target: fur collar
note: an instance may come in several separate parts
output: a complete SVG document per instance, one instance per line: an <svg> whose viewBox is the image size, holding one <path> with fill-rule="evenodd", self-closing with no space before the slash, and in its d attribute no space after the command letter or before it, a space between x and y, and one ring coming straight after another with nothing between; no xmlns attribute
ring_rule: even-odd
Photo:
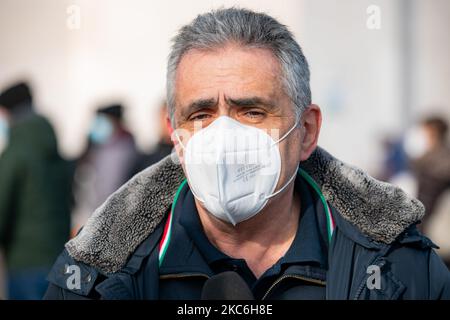
<svg viewBox="0 0 450 320"><path fill-rule="evenodd" d="M164 217L173 200L176 190L185 177L181 167L168 157L139 173L109 197L93 214L77 237L69 241L66 245L68 252L74 259L92 266L105 273L112 273L121 269L139 244L151 234ZM313 177L320 187L327 201L339 211L342 217L357 227L362 233L376 241L388 244L392 243L409 225L421 219L424 213L424 207L419 201L406 195L402 190L387 183L381 182L369 176L358 168L345 164L332 156L321 148L317 148L308 160L301 164L302 168Z"/></svg>

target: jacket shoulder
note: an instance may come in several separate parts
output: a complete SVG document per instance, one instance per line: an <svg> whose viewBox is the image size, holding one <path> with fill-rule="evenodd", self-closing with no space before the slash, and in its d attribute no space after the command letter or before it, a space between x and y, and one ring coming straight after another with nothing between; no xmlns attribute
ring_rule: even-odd
<svg viewBox="0 0 450 320"><path fill-rule="evenodd" d="M97 280L101 274L97 269L82 262L78 261L71 257L66 249L58 256L47 278L49 282L49 289L44 299L64 299L69 294L75 298L76 296L83 297L89 296Z"/></svg>
<svg viewBox="0 0 450 320"><path fill-rule="evenodd" d="M170 155L158 163L137 174L115 192L91 215L82 231L73 239L66 244L66 248L72 257L77 260L93 266L105 273L112 273L122 269L130 256L145 239L154 232L157 227L167 216L173 202L176 191L184 179L184 175L180 166L172 161Z"/></svg>
<svg viewBox="0 0 450 320"><path fill-rule="evenodd" d="M427 237L418 231L415 225L405 231L393 245L391 252L388 253L387 258L391 272L405 285L405 291L402 296L403 299L429 299L433 300L440 299L450 299L450 272L436 252L437 246ZM420 297L416 296L420 293Z"/></svg>
<svg viewBox="0 0 450 320"><path fill-rule="evenodd" d="M111 273L105 273L93 266L77 260L72 257L66 248L57 258L47 278L49 282L49 287L44 299L54 300L63 299L97 299L101 297L108 299L124 298L124 288L130 288L133 284L125 282L130 282L131 277L140 271L142 267L149 258L153 256L157 261L158 253L158 244L162 234L164 223L161 223L136 249L129 257L126 264L118 271ZM146 274L147 277L158 277L157 271L154 275Z"/></svg>

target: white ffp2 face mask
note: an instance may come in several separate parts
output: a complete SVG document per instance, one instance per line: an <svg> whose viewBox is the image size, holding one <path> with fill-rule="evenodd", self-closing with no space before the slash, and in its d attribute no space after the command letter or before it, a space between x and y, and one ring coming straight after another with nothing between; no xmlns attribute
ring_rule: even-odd
<svg viewBox="0 0 450 320"><path fill-rule="evenodd" d="M278 143L287 137L297 125L298 121L279 139L275 141L271 136L261 129L243 124L227 116L221 116L205 128L194 134L185 146L180 142L184 150L184 160L187 179L193 194L211 214L220 219L235 225L254 216L264 208L270 198L284 190L296 176L297 169L288 180L279 190L275 191L280 177L281 167L281 158Z"/></svg>

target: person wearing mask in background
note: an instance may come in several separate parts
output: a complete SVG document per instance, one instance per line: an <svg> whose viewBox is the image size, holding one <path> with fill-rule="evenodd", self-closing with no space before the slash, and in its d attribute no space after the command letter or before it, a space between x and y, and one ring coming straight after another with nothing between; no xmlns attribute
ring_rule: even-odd
<svg viewBox="0 0 450 320"><path fill-rule="evenodd" d="M311 102L308 65L300 47L287 27L268 15L238 8L214 10L198 16L175 36L167 68L168 125L174 131L172 136L178 157L171 155L137 175L110 197L91 217L76 238L69 241L51 271L46 299L218 299L243 298L243 291L249 299L441 299L450 298L450 273L435 252L433 243L417 231L416 226L423 214L423 205L396 187L376 180L361 170L339 161L317 145L321 124L321 110ZM66 265L78 265L80 272L76 286L67 284L73 277L71 270L61 272Z"/></svg>
<svg viewBox="0 0 450 320"><path fill-rule="evenodd" d="M70 225L71 178L71 171L68 162L62 159L58 152L56 136L50 123L43 117L34 113L32 95L27 83L18 83L5 90L0 96L0 106L8 115L9 138L5 149L0 156L0 246L5 254L7 273L8 299L41 299L47 286L46 276L52 263L61 247L69 239Z"/></svg>
<svg viewBox="0 0 450 320"><path fill-rule="evenodd" d="M136 160L138 153L133 136L125 127L123 121L124 107L120 104L113 104L100 107L97 111L91 126L88 138L88 146L85 152L79 159L75 173L75 183L74 188L75 206L73 214L73 221L72 235L76 234L79 229L89 217L94 210L112 193L131 177L131 172Z"/></svg>
<svg viewBox="0 0 450 320"><path fill-rule="evenodd" d="M423 120L420 124L418 137L413 142L422 149L416 158L411 159L411 168L417 180L417 198L425 205L426 213L423 218L421 226L423 230L427 229L431 218L435 212L436 206L444 192L450 189L450 147L447 140L448 126L447 122L442 117L430 117Z"/></svg>
<svg viewBox="0 0 450 320"><path fill-rule="evenodd" d="M158 113L158 122L159 128L158 140L157 144L154 148L150 154L143 154L139 155L130 175L131 176L156 163L171 153L173 146L168 129L166 121L168 116L167 111L167 106L165 100L160 106Z"/></svg>

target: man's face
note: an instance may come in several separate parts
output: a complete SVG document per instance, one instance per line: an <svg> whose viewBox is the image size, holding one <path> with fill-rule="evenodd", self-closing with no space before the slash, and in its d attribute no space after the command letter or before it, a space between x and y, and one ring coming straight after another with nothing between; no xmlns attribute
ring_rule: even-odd
<svg viewBox="0 0 450 320"><path fill-rule="evenodd" d="M245 48L235 45L230 45L224 48L211 51L192 50L185 54L179 63L175 83L175 129L184 129L194 134L194 123L198 126L199 121L203 128L207 126L220 116L228 116L244 124L271 131L278 128L280 137L290 129L295 123L295 112L291 101L282 88L280 65L271 52L265 49L253 48ZM300 160L300 146L299 129L295 129L290 135L279 144L282 162L282 168L279 185L283 184L293 173ZM176 148L180 155L181 150Z"/></svg>

